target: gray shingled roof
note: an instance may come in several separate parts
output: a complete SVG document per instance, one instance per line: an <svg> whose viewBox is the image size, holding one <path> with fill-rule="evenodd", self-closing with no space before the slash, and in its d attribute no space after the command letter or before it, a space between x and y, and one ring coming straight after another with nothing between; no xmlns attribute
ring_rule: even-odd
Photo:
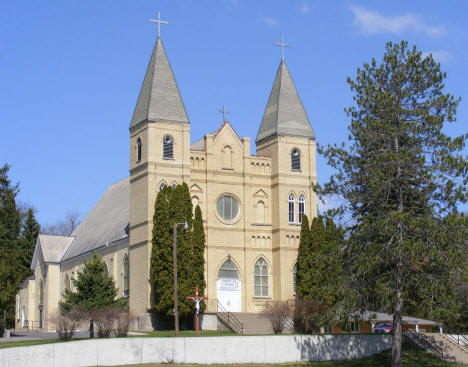
<svg viewBox="0 0 468 367"><path fill-rule="evenodd" d="M41 251L44 262L49 263L58 263L74 239L74 237L59 236L53 235L46 235L40 234L38 237L31 265L32 268L34 268L39 256Z"/></svg>
<svg viewBox="0 0 468 367"><path fill-rule="evenodd" d="M155 44L138 99L130 125L132 127L145 120L152 121L170 121L184 123L190 123L170 64L168 60L161 40L158 38Z"/></svg>
<svg viewBox="0 0 468 367"><path fill-rule="evenodd" d="M299 136L314 139L315 137L313 130L286 65L283 60L281 61L274 82L257 136L256 142L269 137L277 135L284 136Z"/></svg>
<svg viewBox="0 0 468 367"><path fill-rule="evenodd" d="M204 151L205 149L205 141L203 136L202 138L198 140L191 144L190 148L191 150Z"/></svg>
<svg viewBox="0 0 468 367"><path fill-rule="evenodd" d="M129 223L129 178L126 178L112 185L111 185L91 211L75 230L71 235L76 237L63 257L62 261L92 250L106 244L128 236L126 229Z"/></svg>

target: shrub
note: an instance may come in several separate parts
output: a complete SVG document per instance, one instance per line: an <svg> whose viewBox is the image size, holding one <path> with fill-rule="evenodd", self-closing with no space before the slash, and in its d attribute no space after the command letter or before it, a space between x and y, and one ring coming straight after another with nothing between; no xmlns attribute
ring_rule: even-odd
<svg viewBox="0 0 468 367"><path fill-rule="evenodd" d="M275 334L282 333L285 327L288 318L291 317L291 307L287 301L280 301L276 302L269 302L266 304L264 313L270 321Z"/></svg>
<svg viewBox="0 0 468 367"><path fill-rule="evenodd" d="M320 327L323 326L327 313L327 307L315 301L308 299L296 299L294 310L294 328L296 332L309 334L314 333L320 332Z"/></svg>
<svg viewBox="0 0 468 367"><path fill-rule="evenodd" d="M74 332L80 324L82 320L86 317L81 309L76 307L67 312L59 311L56 315L52 315L49 319L52 324L56 326L56 332L58 333L59 339L64 340L70 340L73 336Z"/></svg>
<svg viewBox="0 0 468 367"><path fill-rule="evenodd" d="M122 311L118 313L116 323L115 331L115 335L120 337L125 336L127 336L130 323L134 320L134 317L130 314L128 310L126 311Z"/></svg>

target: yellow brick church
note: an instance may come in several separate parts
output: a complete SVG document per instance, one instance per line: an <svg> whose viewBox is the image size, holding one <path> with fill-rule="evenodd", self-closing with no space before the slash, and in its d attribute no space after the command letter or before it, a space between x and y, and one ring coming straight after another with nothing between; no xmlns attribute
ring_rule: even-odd
<svg viewBox="0 0 468 367"><path fill-rule="evenodd" d="M215 132L205 134L203 138L191 143L190 122L162 41L158 35L130 125L129 177L110 186L98 202L70 237L39 235L31 267L35 274L23 283L16 300L16 328L55 330L49 318L56 313L63 289L73 289L72 280L95 251L102 257L122 296L128 297L130 310L137 318L134 328L142 330L157 328L151 316L152 300L152 282L150 275L152 220L157 192L164 185L188 184L194 205L199 204L202 210L206 235L205 270L207 304L206 313L216 316L219 306L231 312L262 312L267 301L289 300L294 298L296 261L302 215L306 214L310 218L316 216L317 203L313 188L316 181L316 144L313 130L284 60L279 65L255 142L257 155L251 155L251 138L240 138L227 120Z"/></svg>

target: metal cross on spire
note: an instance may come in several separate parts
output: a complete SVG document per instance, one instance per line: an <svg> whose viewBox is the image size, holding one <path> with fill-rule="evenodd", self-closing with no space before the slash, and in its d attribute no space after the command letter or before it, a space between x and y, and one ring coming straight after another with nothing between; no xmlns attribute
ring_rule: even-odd
<svg viewBox="0 0 468 367"><path fill-rule="evenodd" d="M284 38L282 34L281 37L280 42L274 42L273 45L282 47L281 48L281 60L284 61L284 48L287 47L291 47L291 45L289 44L285 44L284 42Z"/></svg>
<svg viewBox="0 0 468 367"><path fill-rule="evenodd" d="M155 23L157 23L157 37L160 38L160 25L163 24L169 24L168 21L164 21L160 19L160 12L158 11L157 15L157 19L154 19L150 18L150 22Z"/></svg>
<svg viewBox="0 0 468 367"><path fill-rule="evenodd" d="M223 122L226 121L226 116L224 116L230 112L226 110L224 104L222 108L222 109L219 110L220 114L221 112L223 116Z"/></svg>

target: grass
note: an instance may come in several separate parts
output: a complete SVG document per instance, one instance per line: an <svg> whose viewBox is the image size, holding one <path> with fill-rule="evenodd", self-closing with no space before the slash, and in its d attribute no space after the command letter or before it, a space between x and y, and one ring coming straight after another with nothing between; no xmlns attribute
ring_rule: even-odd
<svg viewBox="0 0 468 367"><path fill-rule="evenodd" d="M179 332L179 337L199 337L222 336L234 336L239 335L229 331L217 330L202 330L198 336L194 330L184 330ZM175 337L175 331L171 330L159 330L157 331L146 331L142 332L148 337ZM144 337L139 335L136 337Z"/></svg>
<svg viewBox="0 0 468 367"><path fill-rule="evenodd" d="M391 351L388 350L376 355L359 359L343 361L315 362L288 363L284 364L274 364L273 366L282 367L291 367L295 366L302 367L391 367ZM441 360L429 353L412 345L405 344L403 352L403 367L460 367L465 365L448 363ZM141 364L139 365L126 365L125 367L164 367L168 364ZM237 364L230 366L243 367L263 367L272 366L271 364ZM172 367L199 367L204 366L199 364L171 364ZM221 365L208 365L211 367L224 367L227 365ZM123 367L125 366L115 366L118 367Z"/></svg>
<svg viewBox="0 0 468 367"><path fill-rule="evenodd" d="M18 347L27 346L31 346L45 344L58 343L71 341L84 340L83 338L78 338L69 340L51 339L46 339L28 340L12 341L4 342L0 342L0 349L7 348Z"/></svg>
<svg viewBox="0 0 468 367"><path fill-rule="evenodd" d="M75 338L70 340L50 339L24 340L12 341L4 342L0 342L0 349L7 348L38 345L45 344L65 342L70 341L85 340L88 338ZM195 337L202 336L200 337L219 336L234 336L238 334L232 332L219 330L212 330L200 331L199 335L196 334L194 330L183 330L185 331L180 331L179 336L182 337ZM146 335L140 335L128 336L131 337L175 337L175 332L170 330L165 331L155 331L141 332Z"/></svg>

